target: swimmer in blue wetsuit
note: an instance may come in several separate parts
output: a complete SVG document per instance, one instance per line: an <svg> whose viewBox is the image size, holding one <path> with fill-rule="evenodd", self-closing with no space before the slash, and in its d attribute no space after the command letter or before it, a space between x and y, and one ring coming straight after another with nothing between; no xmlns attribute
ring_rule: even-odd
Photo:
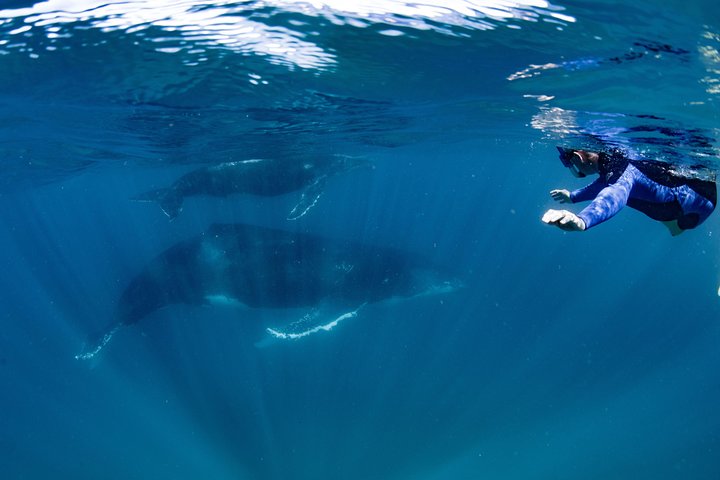
<svg viewBox="0 0 720 480"><path fill-rule="evenodd" d="M707 219L716 206L717 192L714 174L710 179L695 178L675 172L670 164L646 160L630 160L618 151L609 153L570 149L558 147L563 165L579 178L598 173L600 177L585 187L571 192L567 190L554 190L550 192L552 198L561 203L575 203L592 200L590 204L577 215L567 210L548 210L542 217L543 222L567 231L584 231L607 220L616 214L626 205L643 213L655 220L663 222L674 236L696 227Z"/></svg>

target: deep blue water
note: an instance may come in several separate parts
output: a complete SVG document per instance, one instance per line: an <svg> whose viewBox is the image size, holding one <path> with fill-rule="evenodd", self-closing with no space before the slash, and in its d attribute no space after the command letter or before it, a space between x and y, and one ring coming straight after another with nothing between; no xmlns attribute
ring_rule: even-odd
<svg viewBox="0 0 720 480"><path fill-rule="evenodd" d="M2 478L319 479L720 479L720 326L718 216L675 238L663 226L630 209L586 233L564 233L540 223L542 212L554 206L548 190L583 186L560 166L554 145L594 148L620 147L634 155L671 162L682 168L701 163L717 171L720 70L720 9L711 1L496 3L493 12L466 2L414 4L397 2L127 1L6 1L0 13L0 414L0 474ZM154 257L177 242L199 235L215 222L243 222L402 249L457 271L466 287L452 293L369 305L330 331L258 348L266 329L298 314L275 310L177 305L122 331L91 361L75 360L88 333L112 321L122 289ZM300 193L268 198L245 195L189 198L180 217L170 223L157 206L129 199L203 165L261 157L301 162L323 155L349 155L371 160L376 168L331 177L318 204L297 222L285 220Z"/></svg>

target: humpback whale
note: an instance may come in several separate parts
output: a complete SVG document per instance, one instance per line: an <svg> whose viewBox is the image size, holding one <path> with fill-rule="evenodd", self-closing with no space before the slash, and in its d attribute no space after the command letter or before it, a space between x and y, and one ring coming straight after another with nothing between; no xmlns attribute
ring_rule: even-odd
<svg viewBox="0 0 720 480"><path fill-rule="evenodd" d="M137 323L158 309L173 304L205 304L217 299L251 308L285 309L294 308L307 309L308 313L303 319L302 332L290 333L267 329L278 338L295 338L318 330L355 314L363 305L388 299L453 291L459 284L455 277L420 257L395 249L331 239L315 235L242 224L213 224L205 233L168 248L147 264L129 283L119 298L114 320L86 342L83 352L75 358L89 359L96 355L120 327ZM323 311L344 313L329 323Z"/></svg>
<svg viewBox="0 0 720 480"><path fill-rule="evenodd" d="M323 192L326 181L332 176L357 168L372 165L366 160L338 155L315 158L309 161L296 161L269 159L254 159L228 162L196 169L183 175L168 187L146 192L132 198L137 201L153 201L158 203L163 211L170 219L174 219L180 213L184 199L191 196L202 195L221 197L242 193L263 196L276 196L302 190L301 199L289 214L288 219L292 220L302 217L315 205Z"/></svg>

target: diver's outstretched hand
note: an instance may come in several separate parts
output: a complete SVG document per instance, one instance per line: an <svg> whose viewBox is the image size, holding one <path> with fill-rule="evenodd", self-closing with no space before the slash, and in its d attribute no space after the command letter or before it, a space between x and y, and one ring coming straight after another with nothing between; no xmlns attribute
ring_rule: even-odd
<svg viewBox="0 0 720 480"><path fill-rule="evenodd" d="M557 210L551 209L546 211L541 220L547 224L556 226L561 229L567 231L583 231L586 227L585 222L579 217L570 211L564 210Z"/></svg>
<svg viewBox="0 0 720 480"><path fill-rule="evenodd" d="M550 191L551 197L556 201L560 203L572 203L569 190L563 189L555 189Z"/></svg>

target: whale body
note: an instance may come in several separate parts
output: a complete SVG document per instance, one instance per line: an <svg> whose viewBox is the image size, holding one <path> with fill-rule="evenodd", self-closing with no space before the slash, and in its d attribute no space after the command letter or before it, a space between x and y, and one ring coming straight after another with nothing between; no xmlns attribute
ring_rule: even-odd
<svg viewBox="0 0 720 480"><path fill-rule="evenodd" d="M240 304L250 308L267 308L272 309L305 308L316 315L318 310L354 312L363 305L393 298L451 291L460 284L454 276L419 257L399 250L312 235L243 224L214 224L203 234L170 247L148 263L129 283L119 298L115 319L86 343L84 350L77 358L92 358L107 343L118 328L138 323L155 311L165 306L175 304L199 305L221 301L228 304Z"/></svg>
<svg viewBox="0 0 720 480"><path fill-rule="evenodd" d="M176 218L181 211L184 200L188 197L201 195L223 197L234 194L249 194L259 196L277 196L301 190L301 196L297 204L288 215L288 219L294 220L303 216L315 205L323 192L327 179L335 175L360 167L372 166L368 161L356 158L338 155L313 158L307 161L294 161L271 159L256 159L228 162L200 168L184 174L168 187L150 191L136 196L132 200L157 202L165 214L171 219Z"/></svg>

